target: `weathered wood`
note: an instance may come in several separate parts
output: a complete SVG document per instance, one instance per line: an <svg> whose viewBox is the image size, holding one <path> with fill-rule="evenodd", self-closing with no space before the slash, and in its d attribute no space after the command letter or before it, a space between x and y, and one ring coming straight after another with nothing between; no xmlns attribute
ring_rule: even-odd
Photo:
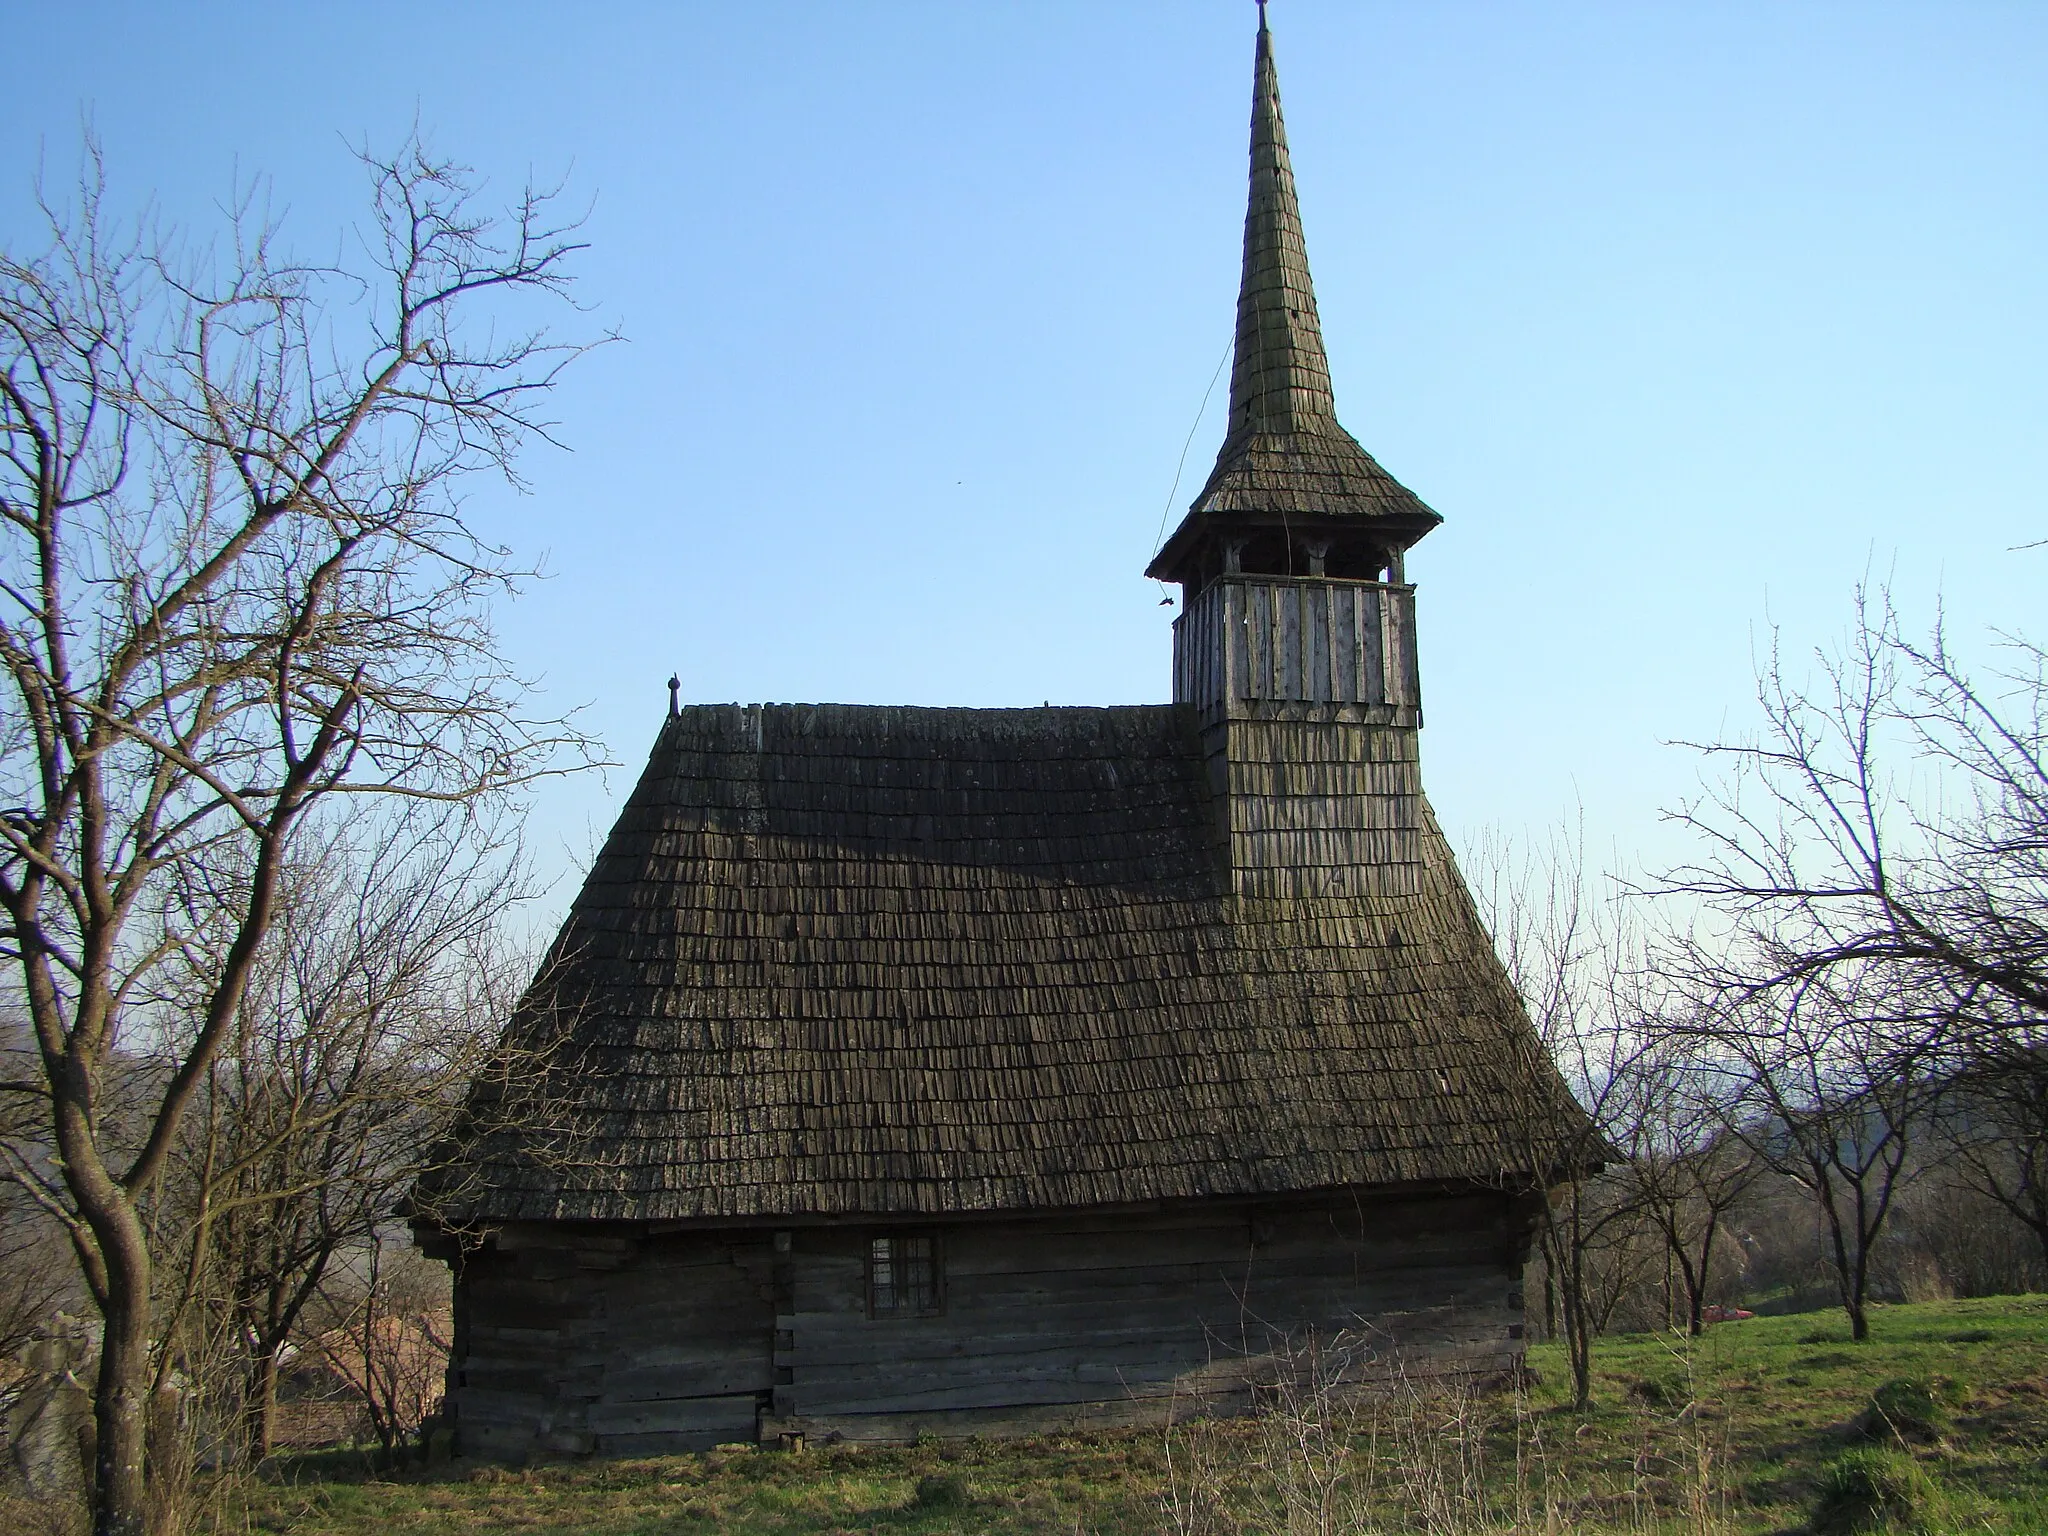
<svg viewBox="0 0 2048 1536"><path fill-rule="evenodd" d="M1335 579L1238 575L1220 578L1191 599L1175 626L1174 697L1214 719L1249 717L1267 702L1356 707L1376 712L1363 721L1412 729L1417 723L1411 587Z"/></svg>
<svg viewBox="0 0 2048 1536"><path fill-rule="evenodd" d="M1359 1201L1259 1215L1241 1207L1225 1222L1193 1214L1130 1231L1100 1220L1062 1230L1059 1224L999 1223L954 1230L947 1239L947 1311L936 1318L874 1320L852 1304L860 1276L859 1233L796 1233L793 1260L795 1311L780 1317L778 1411L828 1419L1011 1407L1023 1411L1129 1395L1210 1392L1269 1366L1277 1335L1315 1333L1329 1340L1369 1320L1381 1369L1411 1351L1443 1359L1512 1357L1506 1206L1497 1195L1442 1201Z"/></svg>
<svg viewBox="0 0 2048 1536"><path fill-rule="evenodd" d="M650 757L509 1037L566 1053L532 1116L471 1116L476 1131L439 1161L460 1175L419 1203L450 1223L430 1240L459 1267L451 1399L466 1438L497 1451L682 1449L741 1433L751 1416L865 1438L1101 1421L1250 1402L1251 1386L1316 1341L1345 1343L1347 1369L1486 1372L1519 1355L1514 1288L1531 1212L1507 1192L1539 1190L1581 1122L1536 1039L1421 792L1415 602L1402 557L1438 519L1336 423L1262 28L1243 290L1226 441L1213 474L1152 570L1183 585L1169 707L964 710L811 705L672 706ZM939 1229L946 1270L939 1315L868 1317L867 1242L899 1228Z"/></svg>
<svg viewBox="0 0 2048 1536"><path fill-rule="evenodd" d="M1218 1412L1249 1401L1247 1385L1289 1370L1312 1339L1360 1372L1499 1369L1519 1351L1509 1299L1522 1217L1502 1194L1478 1193L1422 1198L1351 1197L1112 1215L1074 1215L954 1225L943 1233L945 1310L934 1316L869 1318L863 1265L871 1228L823 1227L749 1237L677 1234L638 1247L618 1269L588 1273L574 1290L531 1284L533 1267L553 1260L537 1246L476 1258L467 1293L466 1350L452 1395L465 1443L500 1456L547 1448L629 1454L631 1447L697 1448L750 1434L757 1404L773 1399L772 1423L799 1417L860 1438L897 1438L911 1424L1034 1425L1063 1410L1104 1421L1169 1412L1173 1402L1203 1400Z"/></svg>
<svg viewBox="0 0 2048 1536"><path fill-rule="evenodd" d="M587 1429L601 1439L616 1436L658 1434L708 1437L708 1444L754 1437L758 1399L750 1392L743 1396L712 1396L624 1402L601 1401L587 1408Z"/></svg>

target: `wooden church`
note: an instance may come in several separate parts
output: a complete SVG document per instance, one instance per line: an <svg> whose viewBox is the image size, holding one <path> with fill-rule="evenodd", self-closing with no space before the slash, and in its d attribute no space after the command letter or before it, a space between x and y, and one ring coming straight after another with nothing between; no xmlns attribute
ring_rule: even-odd
<svg viewBox="0 0 2048 1536"><path fill-rule="evenodd" d="M1338 425L1305 254L1269 36L1262 18L1256 48L1250 183L1227 434L1212 475L1148 573L1181 588L1169 705L1025 709L675 705L510 1034L538 1063L477 1094L464 1139L413 1204L422 1243L454 1266L456 1331L448 1398L466 1454L658 1453L780 1437L880 1440L1128 1422L1244 1406L1309 1344L1348 1373L1502 1373L1522 1352L1521 1270L1567 1106L1420 788L1416 606L1403 555L1440 520Z"/></svg>

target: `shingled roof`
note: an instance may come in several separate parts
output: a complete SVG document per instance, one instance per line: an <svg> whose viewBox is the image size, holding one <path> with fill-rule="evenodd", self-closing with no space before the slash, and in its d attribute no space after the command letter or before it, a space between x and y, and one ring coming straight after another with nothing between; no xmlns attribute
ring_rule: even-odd
<svg viewBox="0 0 2048 1536"><path fill-rule="evenodd" d="M1222 513L1375 519L1395 526L1408 544L1442 519L1387 472L1338 423L1281 110L1272 41L1262 13L1256 48L1248 198L1226 437L1213 470L1185 520L1156 557L1148 574L1175 580L1182 549L1198 537L1203 521Z"/></svg>
<svg viewBox="0 0 2048 1536"><path fill-rule="evenodd" d="M516 1128L473 1132L438 1183L442 1220L672 1220L1028 1210L1377 1184L1531 1178L1530 1101L1508 1090L1534 1036L1431 819L1423 826L1424 876L1416 894L1262 902L1232 894L1194 717L1182 706L984 710L789 705L688 707L670 719L514 1025L515 1040L563 1036L558 1069L535 1078Z"/></svg>

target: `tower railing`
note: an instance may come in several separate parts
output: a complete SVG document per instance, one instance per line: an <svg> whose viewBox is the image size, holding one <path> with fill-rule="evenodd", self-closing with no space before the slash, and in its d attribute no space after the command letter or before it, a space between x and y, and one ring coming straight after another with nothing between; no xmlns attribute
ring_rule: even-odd
<svg viewBox="0 0 2048 1536"><path fill-rule="evenodd" d="M1192 599L1175 624L1173 696L1176 702L1194 705L1209 717L1244 718L1276 713L1322 713L1313 706L1331 706L1337 717L1412 728L1420 724L1420 692L1415 639L1414 589L1412 585L1317 577L1232 574L1219 577Z"/></svg>

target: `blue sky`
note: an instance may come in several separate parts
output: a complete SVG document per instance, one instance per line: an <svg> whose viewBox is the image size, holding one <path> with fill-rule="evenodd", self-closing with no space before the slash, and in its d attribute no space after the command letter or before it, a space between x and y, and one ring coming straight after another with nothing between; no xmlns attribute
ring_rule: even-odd
<svg viewBox="0 0 2048 1536"><path fill-rule="evenodd" d="M239 175L266 174L297 238L316 250L362 206L348 140L392 144L412 122L509 192L531 171L593 199L582 297L631 339L583 362L556 402L567 453L530 456L531 494L478 493L475 520L555 573L503 617L507 645L561 706L580 702L622 769L547 789L533 819L541 856L566 871L602 836L655 735L673 669L689 698L971 704L1144 702L1165 697L1171 612L1143 576L1192 429L1174 520L1214 458L1226 380L1197 415L1230 336L1243 202L1253 16L1250 0L1041 3L120 5L23 6L10 32L25 59L0 107L0 234L25 233L36 152L61 176L88 118L105 144L117 199L202 224ZM2041 627L2048 521L2042 457L2048 298L2048 9L2036 4L1514 4L1275 0L1272 11L1286 112L1341 417L1371 452L1446 518L1409 560L1420 589L1426 783L1452 829L1543 830L1581 804L1595 846L1656 865L1677 851L1656 815L1697 781L1694 760L1664 742L1742 727L1754 653L1773 621L1797 648L1837 632L1859 576L1886 573L1918 612L1941 598L1959 628Z"/></svg>

